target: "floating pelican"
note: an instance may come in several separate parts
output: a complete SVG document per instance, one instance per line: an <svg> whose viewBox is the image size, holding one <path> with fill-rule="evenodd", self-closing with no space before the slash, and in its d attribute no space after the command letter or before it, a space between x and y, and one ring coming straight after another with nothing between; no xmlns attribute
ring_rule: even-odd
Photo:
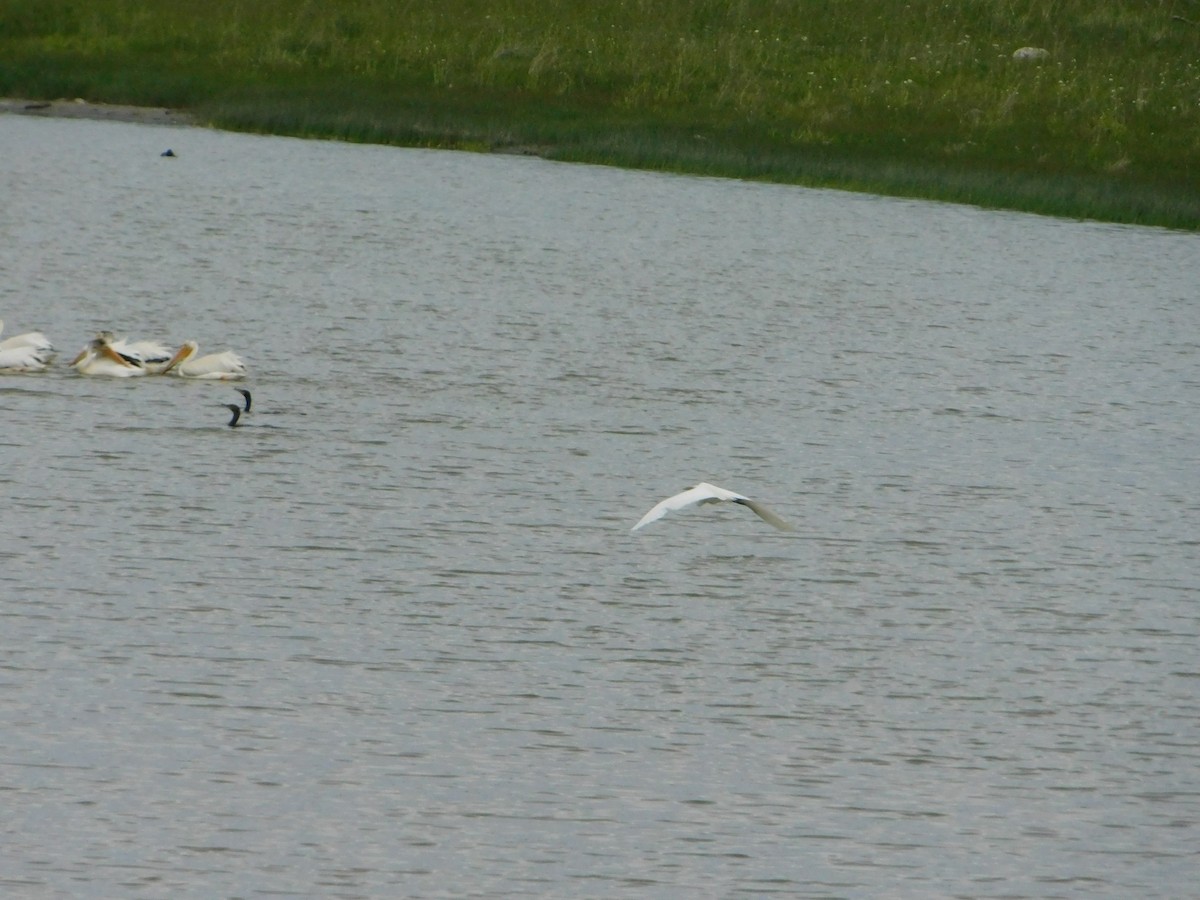
<svg viewBox="0 0 1200 900"><path fill-rule="evenodd" d="M55 349L42 332L26 332L0 341L0 372L15 373L38 372L44 370L55 354ZM0 319L0 334L3 330L4 324Z"/></svg>
<svg viewBox="0 0 1200 900"><path fill-rule="evenodd" d="M74 366L98 340L108 344L114 352L133 365L143 367L148 374L160 374L172 358L173 351L164 345L154 341L129 341L124 338L117 339L111 331L100 331L93 342L89 343L70 365Z"/></svg>
<svg viewBox="0 0 1200 900"><path fill-rule="evenodd" d="M43 371L53 355L53 351L45 351L33 346L18 346L7 348L0 348L0 372L7 373L30 373Z"/></svg>
<svg viewBox="0 0 1200 900"><path fill-rule="evenodd" d="M744 496L708 483L702 482L693 487L659 502L632 527L631 531L635 531L650 523L663 517L668 512L675 511L694 505L702 505L725 501L732 502L748 507L765 521L780 530L790 531L794 528L788 523L763 505Z"/></svg>
<svg viewBox="0 0 1200 900"><path fill-rule="evenodd" d="M56 350L43 333L35 331L17 335L0 341L0 351L24 348L34 348L45 354L53 354ZM0 318L0 333L3 333L4 321Z"/></svg>
<svg viewBox="0 0 1200 900"><path fill-rule="evenodd" d="M145 340L132 342L122 338L118 340L111 340L112 349L126 359L136 364L140 363L148 374L162 374L172 359L172 350L159 342Z"/></svg>
<svg viewBox="0 0 1200 900"><path fill-rule="evenodd" d="M81 374L91 376L132 377L145 375L147 370L140 360L134 357L123 355L114 348L111 332L100 332L68 365Z"/></svg>
<svg viewBox="0 0 1200 900"><path fill-rule="evenodd" d="M163 374L172 373L184 378L229 380L244 377L246 373L246 367L242 360L232 351L226 351L194 358L198 351L198 343L190 340L184 343L162 370Z"/></svg>

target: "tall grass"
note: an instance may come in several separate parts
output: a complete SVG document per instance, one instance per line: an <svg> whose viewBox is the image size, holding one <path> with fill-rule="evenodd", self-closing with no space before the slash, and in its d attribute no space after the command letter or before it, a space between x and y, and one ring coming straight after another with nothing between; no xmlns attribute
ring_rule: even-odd
<svg viewBox="0 0 1200 900"><path fill-rule="evenodd" d="M856 0L300 0L8 0L0 8L0 93L48 98L58 96L185 107L224 127L440 146L520 148L564 158L868 189L1072 215L1200 229L1200 0L912 0L906 3ZM1015 60L1012 51L1027 44L1049 51L1043 60Z"/></svg>

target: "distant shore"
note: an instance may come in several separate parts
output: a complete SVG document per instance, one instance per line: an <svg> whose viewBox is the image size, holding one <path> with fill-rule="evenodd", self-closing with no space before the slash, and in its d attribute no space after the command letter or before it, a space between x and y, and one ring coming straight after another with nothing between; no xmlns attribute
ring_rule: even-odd
<svg viewBox="0 0 1200 900"><path fill-rule="evenodd" d="M6 113L55 118L72 118L173 126L194 126L199 124L189 113L165 108L87 102L81 99L44 101L13 98L0 98L0 113Z"/></svg>
<svg viewBox="0 0 1200 900"><path fill-rule="evenodd" d="M660 4L599 0L586 4L529 2L447 4L424 0L393 4L354 0L325 4L223 0L202 4L147 0L21 0L0 7L0 98L0 111L31 115L209 127L231 131L400 146L538 155L553 160L912 197L1041 214L1200 231L1200 188L1195 157L1200 141L1195 17L1178 15L1178 4L1099 4L1081 0L966 5L923 0L886 8L866 0L816 5L763 0L734 4Z"/></svg>

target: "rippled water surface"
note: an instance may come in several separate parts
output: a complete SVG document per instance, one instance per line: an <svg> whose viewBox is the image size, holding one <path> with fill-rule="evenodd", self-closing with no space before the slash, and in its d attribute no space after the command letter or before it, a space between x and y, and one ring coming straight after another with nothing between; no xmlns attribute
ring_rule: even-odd
<svg viewBox="0 0 1200 900"><path fill-rule="evenodd" d="M61 348L54 372L0 378L0 805L0 888L9 896L138 897L1180 897L1193 892L1200 859L1200 311L1200 241L1191 234L1080 223L827 192L470 155L14 116L0 117L0 312L9 334L40 328ZM243 354L256 404L245 428L226 428L230 386L165 378L85 380L61 365L99 329ZM628 532L654 501L703 479L764 500L798 527L782 534L735 505L701 508Z"/></svg>

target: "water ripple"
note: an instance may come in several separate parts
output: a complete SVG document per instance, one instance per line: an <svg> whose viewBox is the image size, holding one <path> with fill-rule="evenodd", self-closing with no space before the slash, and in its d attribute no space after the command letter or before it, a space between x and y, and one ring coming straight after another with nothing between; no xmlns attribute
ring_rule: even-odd
<svg viewBox="0 0 1200 900"><path fill-rule="evenodd" d="M0 157L7 161L2 313L10 329L44 329L68 357L99 328L237 349L250 363L256 407L243 428L226 428L230 387L165 378L104 381L65 374L0 378L3 598L0 602L0 768L5 804L2 887L12 894L80 896L400 896L1179 897L1191 892L1200 804L1197 698L1197 395L1195 237L870 197L492 157L176 131L180 162L159 166L157 129L0 116ZM701 479L768 497L799 531L778 535L742 509L699 508L628 533L652 501Z"/></svg>

